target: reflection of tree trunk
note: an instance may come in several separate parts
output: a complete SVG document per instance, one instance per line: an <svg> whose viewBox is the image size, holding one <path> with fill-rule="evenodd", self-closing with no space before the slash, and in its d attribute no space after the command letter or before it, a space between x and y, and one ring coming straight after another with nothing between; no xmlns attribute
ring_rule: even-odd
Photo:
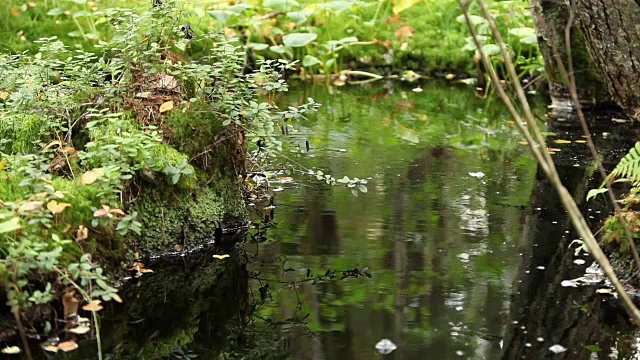
<svg viewBox="0 0 640 360"><path fill-rule="evenodd" d="M514 285L514 295L511 304L511 321L504 338L502 359L575 359L588 358L589 353L584 346L597 344L604 349L612 340L608 327L611 323L609 316L616 313L608 310L609 302L603 302L601 298L594 297L594 287L566 288L561 286L562 281L582 276L588 263L581 266L575 265L573 249L567 248L576 235L572 232L566 233L572 227L554 190L548 181L542 178L542 172L538 171L538 180L533 190L531 204L521 237L522 260ZM587 166L575 167L576 163L584 164L584 152L571 152L572 147L567 147L554 158L562 181L579 205L584 208L586 190L590 187L597 187L601 181L597 178L591 179ZM551 123L550 130L558 134L560 138L571 138L568 134L578 137L577 123L572 119L565 122ZM611 148L613 142L618 149L624 143L618 134L611 134L610 139L596 138L596 145L602 149ZM548 348L556 343L568 348L566 352L554 356ZM617 160L604 153L606 167ZM591 228L598 228L598 220L591 217ZM624 128L609 127L609 131L615 129L627 134ZM589 203L588 207L597 207L594 203ZM595 215L595 211L587 215ZM588 261L589 257L581 257Z"/></svg>
<svg viewBox="0 0 640 360"><path fill-rule="evenodd" d="M407 188L408 182L404 177L397 189L399 196L396 196L394 204L394 216L395 224L393 233L395 234L393 246L393 253L394 269L396 276L396 288L395 297L394 336L398 348L394 357L395 360L401 360L405 358L405 354L407 350L404 331L405 325L405 319L404 312L407 305L408 271L408 263L406 231L404 228L405 218L405 210L408 192Z"/></svg>

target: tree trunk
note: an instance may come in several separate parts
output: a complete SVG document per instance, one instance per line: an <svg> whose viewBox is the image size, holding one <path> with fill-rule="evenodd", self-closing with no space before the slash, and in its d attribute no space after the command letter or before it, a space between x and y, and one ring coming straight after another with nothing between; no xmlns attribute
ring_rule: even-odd
<svg viewBox="0 0 640 360"><path fill-rule="evenodd" d="M634 0L575 0L577 4L576 24L572 27L571 38L571 47L578 94L582 104L596 106L614 104L619 105L629 117L640 121L640 26L640 5ZM570 9L566 2L554 0L530 0L535 23L539 36L539 42L549 79L551 96L556 99L568 99L568 93L564 85L552 50L554 45L566 67L567 64L565 45L565 28L569 18Z"/></svg>
<svg viewBox="0 0 640 360"><path fill-rule="evenodd" d="M628 116L640 121L640 5L633 0L579 0L577 8L579 23L593 61L600 70L607 85L610 95L624 110Z"/></svg>

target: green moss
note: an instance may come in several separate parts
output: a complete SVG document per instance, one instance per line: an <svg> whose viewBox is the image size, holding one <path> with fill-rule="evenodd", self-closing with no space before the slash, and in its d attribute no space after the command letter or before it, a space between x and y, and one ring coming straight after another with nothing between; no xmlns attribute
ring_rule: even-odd
<svg viewBox="0 0 640 360"><path fill-rule="evenodd" d="M245 207L240 184L229 179L220 179L220 181L211 183L208 187L202 188L190 193L182 191L172 192L167 189L147 187L144 191L141 202L135 206L144 229L142 235L133 237L129 240L137 244L139 248L151 251L162 251L168 249L177 244L192 246L204 244L213 240L213 230L226 220L231 220L243 216L245 212Z"/></svg>
<svg viewBox="0 0 640 360"><path fill-rule="evenodd" d="M42 142L52 133L53 127L50 120L34 114L20 114L10 113L0 116L0 151L12 154L33 152L42 147Z"/></svg>

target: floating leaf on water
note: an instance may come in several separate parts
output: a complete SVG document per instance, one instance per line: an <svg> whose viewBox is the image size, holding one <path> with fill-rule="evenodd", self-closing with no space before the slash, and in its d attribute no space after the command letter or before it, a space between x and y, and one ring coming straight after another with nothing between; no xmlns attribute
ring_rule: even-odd
<svg viewBox="0 0 640 360"><path fill-rule="evenodd" d="M549 347L549 350L556 354L558 354L566 351L568 349L563 346L559 344L552 345L554 346Z"/></svg>
<svg viewBox="0 0 640 360"><path fill-rule="evenodd" d="M568 144L572 142L573 141L561 139L556 139L558 140L554 140L554 143L559 144Z"/></svg>
<svg viewBox="0 0 640 360"><path fill-rule="evenodd" d="M72 351L78 348L78 344L75 341L71 340L69 341L67 341L59 343L57 346L58 349L63 351L66 352Z"/></svg>
<svg viewBox="0 0 640 360"><path fill-rule="evenodd" d="M19 354L21 351L19 347L15 346L10 346L2 349L1 352L5 354Z"/></svg>
<svg viewBox="0 0 640 360"><path fill-rule="evenodd" d="M469 176L477 178L482 178L486 175L482 172L469 172Z"/></svg>
<svg viewBox="0 0 640 360"><path fill-rule="evenodd" d="M217 259L223 259L228 258L231 256L227 254L219 255L220 254L216 254L212 256Z"/></svg>
<svg viewBox="0 0 640 360"><path fill-rule="evenodd" d="M385 355L389 354L394 351L397 347L393 342L387 339L381 339L375 346L379 353Z"/></svg>
<svg viewBox="0 0 640 360"><path fill-rule="evenodd" d="M90 331L90 329L89 327L81 325L69 330L69 332L70 332L81 335L82 334L84 334Z"/></svg>
<svg viewBox="0 0 640 360"><path fill-rule="evenodd" d="M169 111L174 108L174 104L173 101L167 101L160 106L159 111L161 113L163 113Z"/></svg>

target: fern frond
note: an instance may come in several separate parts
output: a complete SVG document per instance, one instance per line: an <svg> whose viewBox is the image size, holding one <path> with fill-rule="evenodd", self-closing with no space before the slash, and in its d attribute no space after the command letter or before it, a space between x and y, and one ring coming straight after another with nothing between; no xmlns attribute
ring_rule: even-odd
<svg viewBox="0 0 640 360"><path fill-rule="evenodd" d="M614 176L618 181L623 179L632 182L633 186L640 186L640 142L637 142L633 148L623 157L607 178L607 181L611 180Z"/></svg>

